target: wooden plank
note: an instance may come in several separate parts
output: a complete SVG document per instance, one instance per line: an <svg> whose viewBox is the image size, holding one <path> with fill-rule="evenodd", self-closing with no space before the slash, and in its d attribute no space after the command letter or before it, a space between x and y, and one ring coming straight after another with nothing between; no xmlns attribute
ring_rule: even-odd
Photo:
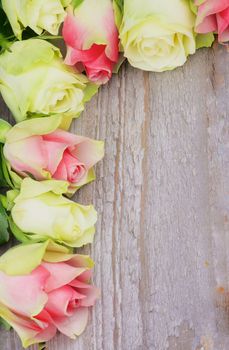
<svg viewBox="0 0 229 350"><path fill-rule="evenodd" d="M217 293L217 288L228 290L228 260L229 242L228 238L229 146L229 101L228 97L229 75L228 53L224 47L215 46L213 50L201 50L189 59L185 66L172 72L157 74L142 72L125 65L88 105L82 117L74 123L73 130L88 136L106 140L106 155L104 161L97 166L97 180L80 191L75 198L82 203L94 203L99 214L95 244L82 250L92 255L96 262L94 282L101 288L101 298L92 313L90 322L85 333L75 342L60 335L50 343L49 350L201 350L226 350L229 346L229 335L228 298L226 293ZM22 346L15 335L1 331L0 350L19 350Z"/></svg>

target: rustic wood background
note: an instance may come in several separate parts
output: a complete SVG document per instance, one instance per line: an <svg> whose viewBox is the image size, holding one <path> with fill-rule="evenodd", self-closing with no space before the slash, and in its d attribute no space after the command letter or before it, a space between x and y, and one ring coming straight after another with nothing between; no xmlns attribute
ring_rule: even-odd
<svg viewBox="0 0 229 350"><path fill-rule="evenodd" d="M97 166L97 181L81 190L76 199L85 204L94 202L99 214L95 243L90 247L86 247L83 251L91 253L96 262L94 282L101 288L101 298L92 312L90 321L86 331L78 340L72 341L63 336L59 336L49 343L48 350L229 350L229 344L229 142L229 54L224 46L216 46L212 49L200 50L190 58L185 66L174 71L161 74L146 73L124 65L119 74L112 79L88 105L82 117L74 123L73 130L79 133L106 141L106 155L104 161ZM0 350L22 350L17 335L2 330L0 336ZM1 104L2 115L8 117L5 107Z"/></svg>

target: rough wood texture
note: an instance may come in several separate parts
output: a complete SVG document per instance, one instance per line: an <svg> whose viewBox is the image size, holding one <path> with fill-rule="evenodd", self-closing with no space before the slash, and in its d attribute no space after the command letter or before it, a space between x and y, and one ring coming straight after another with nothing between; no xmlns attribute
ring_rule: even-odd
<svg viewBox="0 0 229 350"><path fill-rule="evenodd" d="M86 333L74 342L60 335L48 345L50 350L227 350L229 346L229 298L227 293L229 286L229 128L229 55L224 47L215 46L213 50L201 50L189 59L185 66L175 71L161 74L151 74L133 69L129 66L123 66L119 74L112 79L88 105L82 117L74 123L74 130L85 135L106 140L106 156L103 162L97 166L97 181L81 190L76 199L83 203L94 203L99 213L95 243L83 250L91 253L96 262L94 282L101 287L101 298L93 311ZM16 335L1 331L0 350L18 350L22 347Z"/></svg>

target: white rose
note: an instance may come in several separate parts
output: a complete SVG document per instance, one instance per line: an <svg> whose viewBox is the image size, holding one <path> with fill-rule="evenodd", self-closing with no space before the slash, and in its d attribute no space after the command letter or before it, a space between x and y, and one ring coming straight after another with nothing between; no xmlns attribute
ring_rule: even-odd
<svg viewBox="0 0 229 350"><path fill-rule="evenodd" d="M63 22L66 15L64 8L70 4L71 0L62 0L64 1L56 0L2 0L2 5L12 27L14 34L21 40L21 35L24 28L29 27L38 34L40 34L45 30L54 35L58 34L58 31L61 23Z"/></svg>
<svg viewBox="0 0 229 350"><path fill-rule="evenodd" d="M120 38L124 50L124 54L132 66L145 70L159 72L173 69L184 64L189 54L194 54L196 47L193 28L195 23L195 18L189 6L188 0L131 0L125 0L124 2L122 22L120 28Z"/></svg>
<svg viewBox="0 0 229 350"><path fill-rule="evenodd" d="M73 117L77 117L84 108L84 102L89 99L96 92L98 87L94 84L88 82L87 78L82 74L77 74L70 68L65 65L61 57L60 51L54 46L47 41L33 38L28 40L18 41L12 44L9 51L5 51L0 57L0 91L6 103L11 111L17 122L21 121L27 118L57 114L62 114L63 118L66 122L66 127Z"/></svg>

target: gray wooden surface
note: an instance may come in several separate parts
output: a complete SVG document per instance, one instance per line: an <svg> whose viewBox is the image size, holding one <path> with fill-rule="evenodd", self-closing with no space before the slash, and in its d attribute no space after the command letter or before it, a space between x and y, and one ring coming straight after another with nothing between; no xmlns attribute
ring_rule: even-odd
<svg viewBox="0 0 229 350"><path fill-rule="evenodd" d="M89 324L83 336L74 342L61 335L50 342L48 350L229 350L229 258L229 73L229 54L224 47L216 46L211 50L202 50L190 58L185 66L175 71L161 74L145 73L124 65L119 74L112 79L88 105L82 117L74 123L73 130L85 135L106 140L106 158L97 167L97 181L81 190L76 199L83 203L94 203L99 214L95 244L82 250L91 253L96 262L94 282L101 288L101 298L92 312ZM16 334L2 331L0 335L0 350L20 350L21 346Z"/></svg>

